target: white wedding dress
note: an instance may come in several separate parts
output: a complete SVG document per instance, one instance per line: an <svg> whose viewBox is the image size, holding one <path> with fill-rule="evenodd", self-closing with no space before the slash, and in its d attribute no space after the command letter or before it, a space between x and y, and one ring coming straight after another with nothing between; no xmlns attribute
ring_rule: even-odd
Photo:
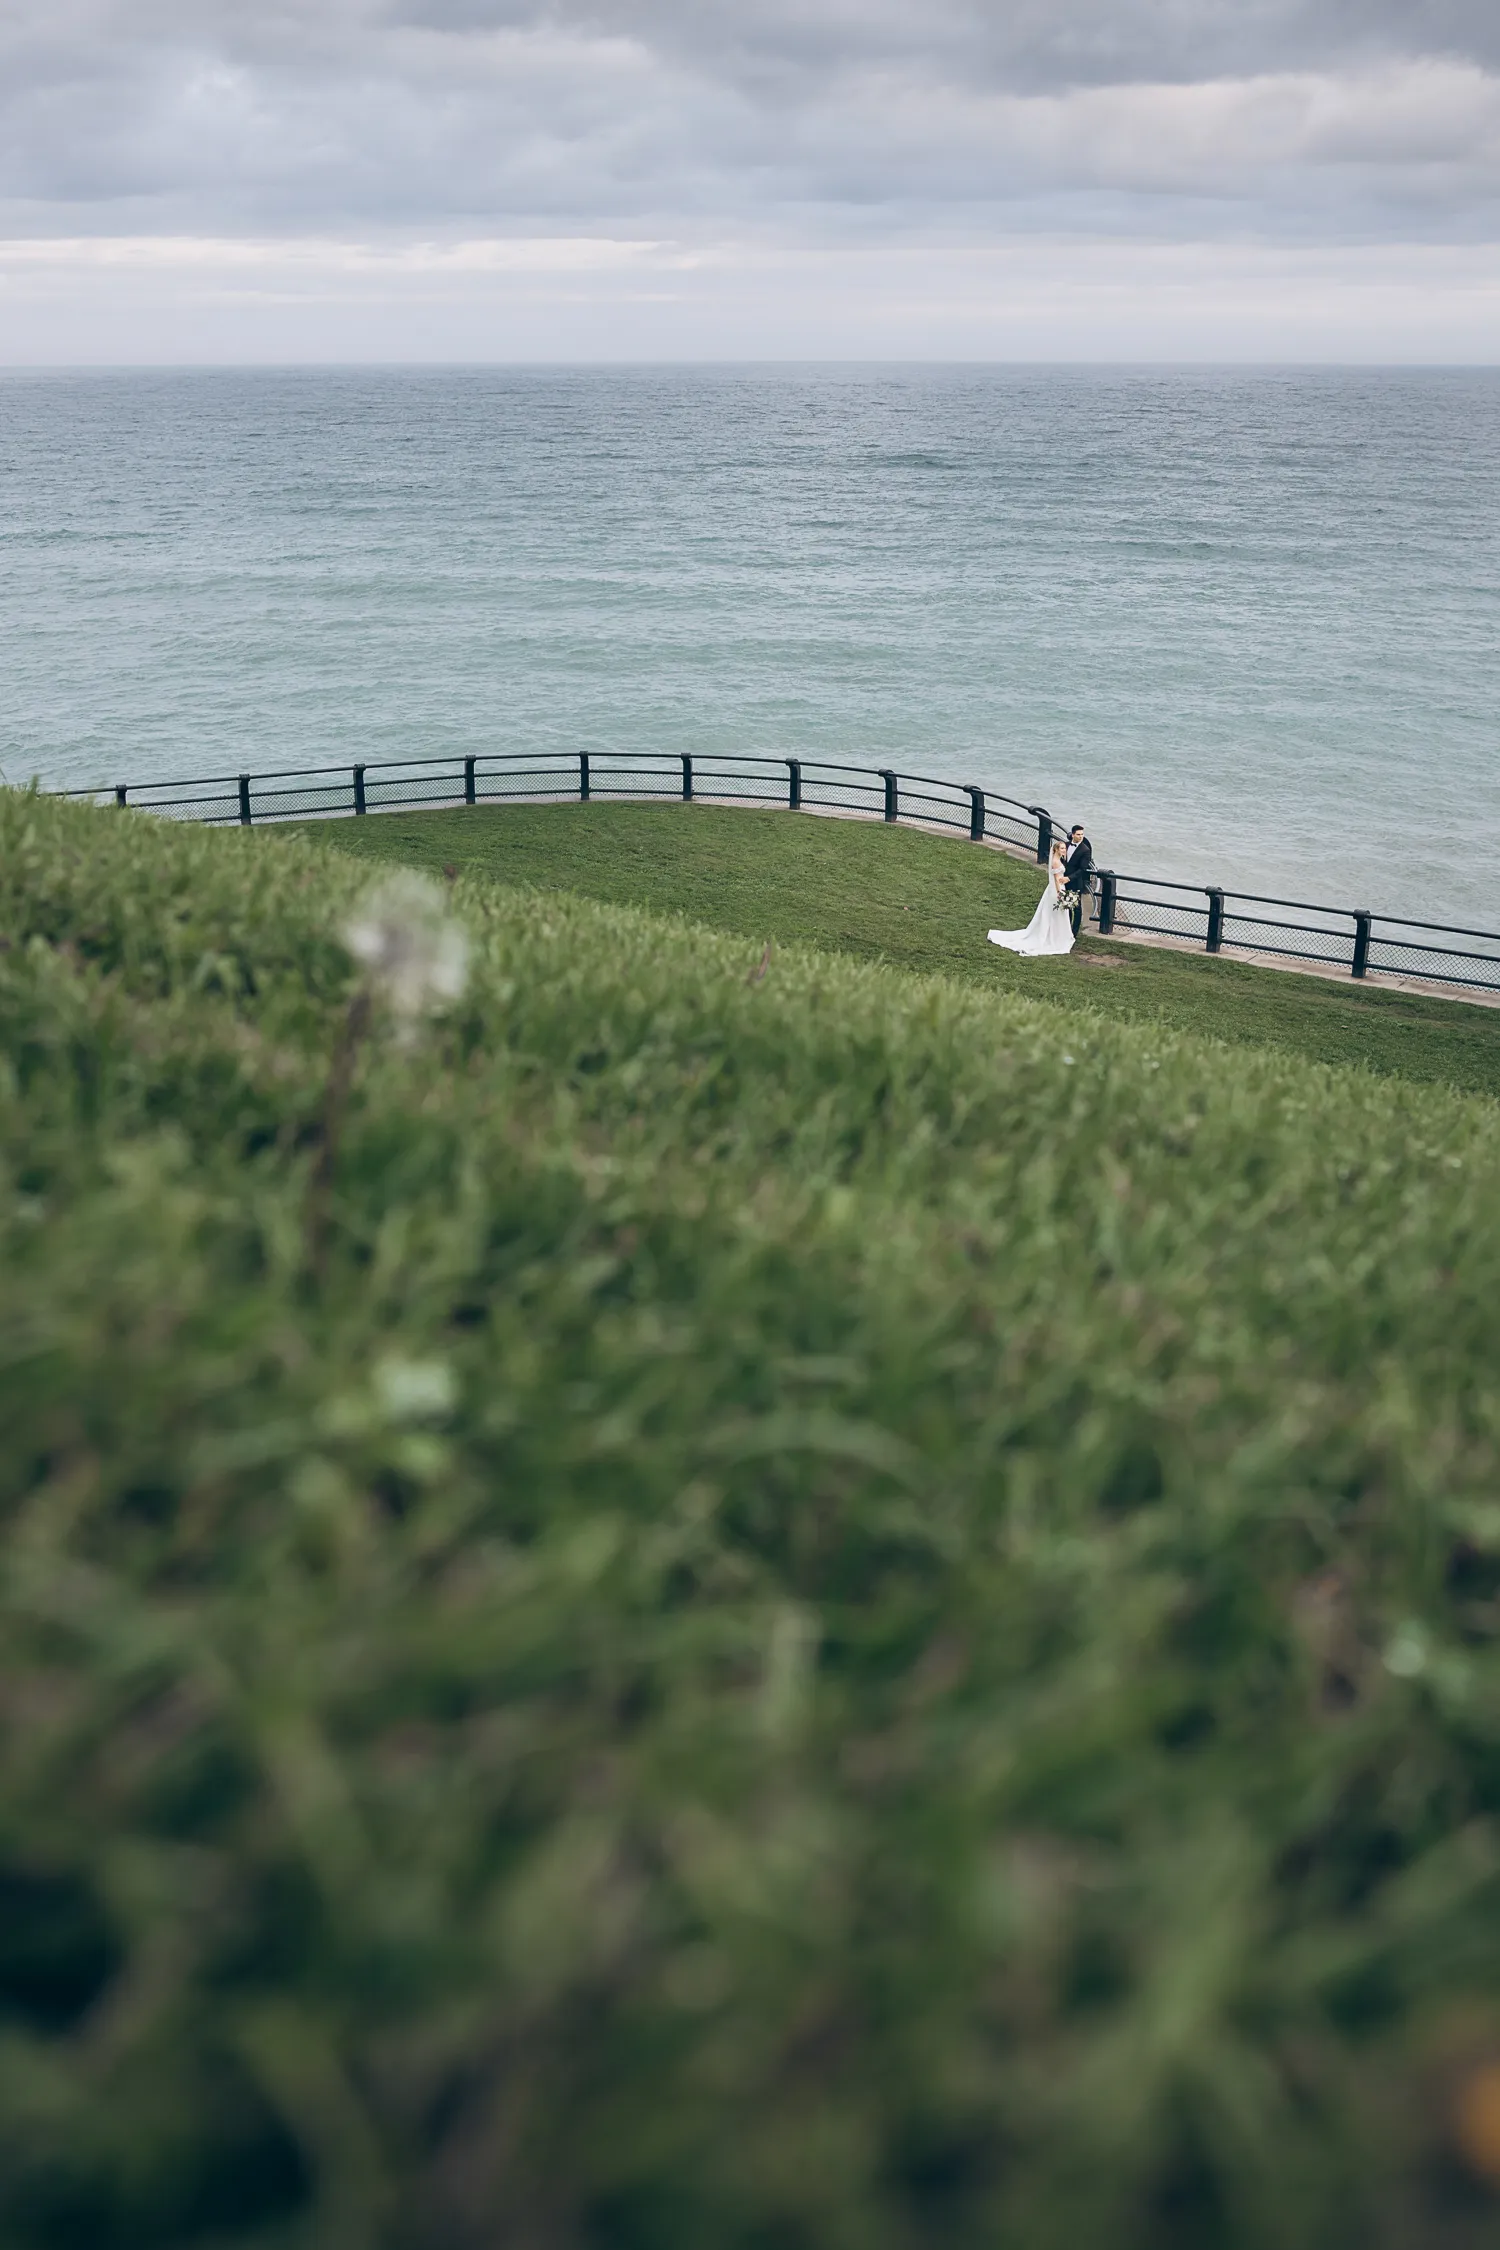
<svg viewBox="0 0 1500 2250"><path fill-rule="evenodd" d="M1073 949L1074 941L1070 911L1062 902L1049 873L1047 884L1031 920L1023 931L989 930L988 941L1025 956L1067 955Z"/></svg>

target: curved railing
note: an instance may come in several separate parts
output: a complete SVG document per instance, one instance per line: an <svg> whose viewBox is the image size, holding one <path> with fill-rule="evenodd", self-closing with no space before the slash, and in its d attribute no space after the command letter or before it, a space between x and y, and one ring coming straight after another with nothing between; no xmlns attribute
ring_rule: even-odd
<svg viewBox="0 0 1500 2250"><path fill-rule="evenodd" d="M202 822L242 825L467 804L644 799L754 804L903 823L965 836L1045 863L1054 836L1066 829L1047 809L980 786L817 759L724 753L542 752L376 762L63 791L63 795ZM1101 935L1155 937L1213 953L1232 952L1275 963L1344 970L1355 978L1383 974L1481 991L1500 991L1500 932L1448 927L1363 911L1290 901L1097 869L1089 918Z"/></svg>
<svg viewBox="0 0 1500 2250"><path fill-rule="evenodd" d="M67 790L61 794L213 823L250 823L462 804L644 798L765 804L917 822L1035 851L1044 862L1055 826L1045 809L970 785L823 760L726 754L591 753L503 754L366 763L321 770L283 769L254 774Z"/></svg>

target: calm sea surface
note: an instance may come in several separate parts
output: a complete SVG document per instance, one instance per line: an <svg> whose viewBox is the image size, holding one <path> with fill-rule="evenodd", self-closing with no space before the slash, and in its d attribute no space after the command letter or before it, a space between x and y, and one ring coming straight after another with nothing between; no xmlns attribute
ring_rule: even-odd
<svg viewBox="0 0 1500 2250"><path fill-rule="evenodd" d="M0 379L0 765L11 780L80 783L499 749L640 747L822 755L975 781L1088 821L1099 860L1123 869L1500 927L1500 372L789 368L217 371L7 375Z"/></svg>

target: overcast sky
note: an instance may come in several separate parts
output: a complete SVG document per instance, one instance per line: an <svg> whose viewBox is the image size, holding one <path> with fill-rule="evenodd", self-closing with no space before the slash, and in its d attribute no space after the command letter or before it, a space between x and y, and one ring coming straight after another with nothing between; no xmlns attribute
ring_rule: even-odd
<svg viewBox="0 0 1500 2250"><path fill-rule="evenodd" d="M754 357L1500 359L1500 0L594 0L6 0L0 27L0 359L63 360Z"/></svg>

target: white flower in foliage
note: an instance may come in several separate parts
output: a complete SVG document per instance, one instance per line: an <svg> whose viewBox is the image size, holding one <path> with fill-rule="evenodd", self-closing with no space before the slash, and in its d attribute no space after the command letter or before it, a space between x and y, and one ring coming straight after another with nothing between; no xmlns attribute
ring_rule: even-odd
<svg viewBox="0 0 1500 2250"><path fill-rule="evenodd" d="M404 870L392 874L368 892L343 927L342 936L349 951L366 969L371 987L397 1017L408 1023L461 996L467 980L469 947L464 929L448 914L445 894L437 884L415 872Z"/></svg>

